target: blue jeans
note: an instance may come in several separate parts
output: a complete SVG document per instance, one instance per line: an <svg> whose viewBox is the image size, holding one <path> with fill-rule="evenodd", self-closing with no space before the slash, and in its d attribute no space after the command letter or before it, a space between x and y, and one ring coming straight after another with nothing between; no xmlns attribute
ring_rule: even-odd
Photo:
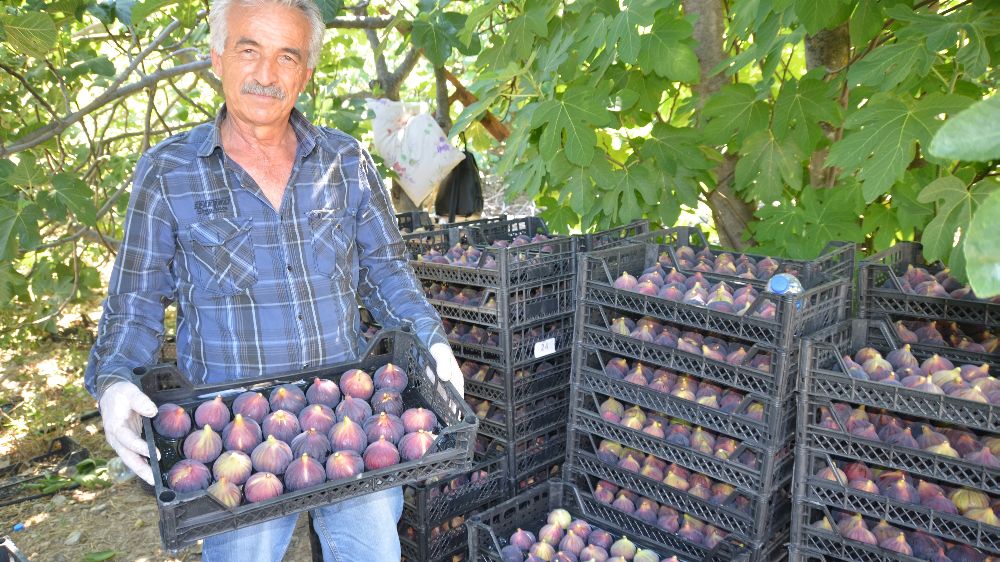
<svg viewBox="0 0 1000 562"><path fill-rule="evenodd" d="M321 542L324 562L395 562L400 560L400 547L397 532L397 524L403 510L403 496L401 487L396 487L313 510L315 530ZM203 544L202 561L208 562L280 562L290 543L299 514L294 514L282 518L206 538Z"/></svg>

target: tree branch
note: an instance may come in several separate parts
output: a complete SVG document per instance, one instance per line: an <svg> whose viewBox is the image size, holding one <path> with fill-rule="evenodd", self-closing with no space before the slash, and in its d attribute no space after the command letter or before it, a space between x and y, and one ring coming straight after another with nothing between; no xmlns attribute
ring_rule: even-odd
<svg viewBox="0 0 1000 562"><path fill-rule="evenodd" d="M442 67L435 67L434 71L435 79L436 101L437 109L435 118L440 127L447 133L452 128L452 121L450 115L450 103L448 93L446 70Z"/></svg>
<svg viewBox="0 0 1000 562"><path fill-rule="evenodd" d="M396 18L386 17L337 17L327 24L328 29L334 28L343 29L363 29L370 30L387 28L391 26Z"/></svg>
<svg viewBox="0 0 1000 562"><path fill-rule="evenodd" d="M21 74L11 67L0 62L0 68L15 78L26 88L30 95L34 98L53 116L57 116L56 112L40 93L35 90L32 86Z"/></svg>
<svg viewBox="0 0 1000 562"><path fill-rule="evenodd" d="M21 151L29 149L47 141L81 119L88 114L111 102L131 95L164 80L191 72L199 71L209 67L212 62L208 59L169 68L149 75L145 78L118 88L110 88L96 98L88 105L76 112L54 120L47 125L17 139L12 144L5 147L0 147L0 158L4 158Z"/></svg>

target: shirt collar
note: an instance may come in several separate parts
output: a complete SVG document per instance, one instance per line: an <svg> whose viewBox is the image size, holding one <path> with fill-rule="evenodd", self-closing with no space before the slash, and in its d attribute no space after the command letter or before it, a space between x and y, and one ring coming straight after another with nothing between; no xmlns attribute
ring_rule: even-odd
<svg viewBox="0 0 1000 562"><path fill-rule="evenodd" d="M299 110L293 107L289 119L290 124L300 144L298 148L299 154L306 155L312 152L316 145L320 132L316 126L309 122ZM217 148L222 149L220 133L220 126L226 117L227 109L224 104L213 122L207 135L198 150L197 155L201 157L209 157Z"/></svg>

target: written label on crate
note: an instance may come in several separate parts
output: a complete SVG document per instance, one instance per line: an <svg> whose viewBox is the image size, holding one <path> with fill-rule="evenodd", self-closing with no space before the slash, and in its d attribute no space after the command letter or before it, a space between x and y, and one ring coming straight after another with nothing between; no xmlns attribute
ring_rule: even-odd
<svg viewBox="0 0 1000 562"><path fill-rule="evenodd" d="M537 342L534 347L534 358L541 358L552 354L556 352L556 338L550 338Z"/></svg>

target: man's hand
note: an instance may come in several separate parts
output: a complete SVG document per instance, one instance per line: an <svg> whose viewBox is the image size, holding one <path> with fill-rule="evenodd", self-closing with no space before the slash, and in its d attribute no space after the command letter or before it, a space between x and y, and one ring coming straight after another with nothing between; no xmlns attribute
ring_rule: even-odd
<svg viewBox="0 0 1000 562"><path fill-rule="evenodd" d="M437 365L437 376L440 380L450 382L457 391L460 396L464 397L464 376L454 355L449 345L445 343L436 343L431 346L429 350ZM433 381L434 376L433 373L429 373Z"/></svg>
<svg viewBox="0 0 1000 562"><path fill-rule="evenodd" d="M107 441L130 469L149 484L153 484L153 475L148 459L149 453L147 443L140 435L141 421L140 416L151 417L157 415L157 407L136 385L123 381L114 384L103 393L99 406L103 421Z"/></svg>

